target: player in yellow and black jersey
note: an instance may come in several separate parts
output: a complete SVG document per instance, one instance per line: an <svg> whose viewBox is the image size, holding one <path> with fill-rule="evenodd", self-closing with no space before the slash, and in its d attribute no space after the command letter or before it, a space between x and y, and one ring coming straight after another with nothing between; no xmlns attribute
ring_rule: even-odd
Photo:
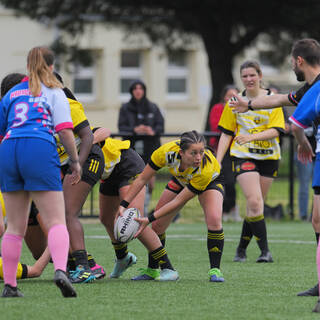
<svg viewBox="0 0 320 320"><path fill-rule="evenodd" d="M82 174L81 181L75 185L71 184L69 169L69 159L62 145L57 140L58 151L61 164L61 170L63 174L63 190L65 201L67 227L69 232L72 259L75 263L75 269L70 278L72 283L89 282L97 278L102 278L105 274L104 270L98 265L91 270L85 246L83 227L78 217L81 209L86 200L88 195L95 184L99 181L104 169L104 158L100 147L93 143L93 134L81 103L77 100L68 88L63 88L68 99L70 107L72 121L74 127L73 131L78 149L80 165L82 166ZM62 82L62 78L57 75L58 79Z"/></svg>
<svg viewBox="0 0 320 320"><path fill-rule="evenodd" d="M219 142L217 153L217 161L221 162L230 145L230 154L232 158L233 170L246 198L247 204L247 209L246 216L243 223L242 232L239 245L237 249L234 261L241 262L246 260L246 249L252 237L255 236L261 253L256 262L274 262L268 247L267 234L263 212L264 206L264 200L274 179L277 175L279 163L279 159L281 158L279 140L279 133L284 131L285 126L283 112L281 107L273 109L250 110L244 113L237 113L232 111L227 103L220 119L218 127L222 132ZM240 68L240 74L245 90L242 94L244 98L250 100L260 96L270 95L271 91L261 88L262 73L259 64L253 61L246 61Z"/></svg>
<svg viewBox="0 0 320 320"><path fill-rule="evenodd" d="M165 241L165 232L177 212L192 198L197 194L201 206L204 212L206 222L208 230L207 239L207 245L210 264L209 277L210 281L215 282L223 282L224 280L220 267L220 263L224 244L224 234L222 226L222 207L224 191L223 180L220 174L220 166L213 154L210 150L205 147L205 138L196 131L190 131L182 134L180 139L165 144L153 152L150 160L141 174L134 182L128 191L124 199L120 204L120 214L124 210L140 191L143 187L156 173L161 168L166 167L172 176L161 196L154 213L150 214L148 218L137 219L141 224L138 234L152 221L152 228L158 234L164 245ZM142 271L140 275L134 278L134 280L149 280L159 265L150 254L148 268ZM174 272L162 270L164 277L176 279Z"/></svg>
<svg viewBox="0 0 320 320"><path fill-rule="evenodd" d="M118 211L120 201L124 199L131 183L136 179L143 170L146 165L140 156L135 150L131 149L129 140L123 141L106 137L109 135L105 128L98 128L94 130L95 142L99 142L104 156L105 165L100 186L99 200L100 206L100 220L104 225L113 245L116 257L116 260L114 268L110 275L110 278L119 278L127 268L135 264L137 259L135 255L128 251L127 244L118 242L114 236L114 223L116 215ZM157 262L161 264L162 268L177 273L174 269L168 257L166 250L163 246L159 238L151 228L147 228L139 237L140 240ZM130 204L130 206L139 209L140 213L143 214L146 188L144 187ZM164 278L159 272L155 271L152 278L160 281L173 280Z"/></svg>

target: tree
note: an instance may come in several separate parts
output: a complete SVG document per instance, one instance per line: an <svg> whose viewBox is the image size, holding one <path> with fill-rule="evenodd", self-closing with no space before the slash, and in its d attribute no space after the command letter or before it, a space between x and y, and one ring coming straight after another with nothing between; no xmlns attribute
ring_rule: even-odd
<svg viewBox="0 0 320 320"><path fill-rule="evenodd" d="M217 102L222 88L225 84L233 83L232 69L234 57L254 42L261 33L270 34L275 52L275 60L280 61L283 54L287 55L290 52L279 50L281 46L291 43L293 39L307 36L318 38L320 34L318 23L320 8L320 0L290 0L286 1L276 0L261 1L251 0L238 1L234 0L128 0L31 0L0 0L5 7L14 9L18 14L26 15L33 19L55 21L60 28L74 35L82 32L85 25L93 22L112 23L125 26L130 30L144 31L153 42L161 42L169 46L177 43L177 39L188 39L192 35L197 35L202 39L208 56L208 62L212 83L212 95L210 106Z"/></svg>

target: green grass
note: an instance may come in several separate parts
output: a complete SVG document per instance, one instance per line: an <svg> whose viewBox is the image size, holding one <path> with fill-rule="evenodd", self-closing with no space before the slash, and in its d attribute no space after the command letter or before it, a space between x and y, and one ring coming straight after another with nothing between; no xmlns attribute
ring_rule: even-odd
<svg viewBox="0 0 320 320"><path fill-rule="evenodd" d="M271 249L275 262L271 264L256 264L255 259L259 256L259 251L254 241L249 245L247 262L241 264L232 262L240 233L241 223L224 223L225 245L221 268L226 279L225 283L209 283L207 274L209 267L206 245L206 226L202 223L187 224L179 223L171 225L167 233L167 249L172 262L182 278L178 282L170 283L144 282L134 282L129 279L137 274L138 268L146 266L147 260L146 251L138 240L131 241L129 249L137 255L139 261L123 275L121 279L113 280L105 279L89 284L76 285L78 299L64 299L52 282L53 272L52 264L48 266L41 278L20 280L18 285L26 296L22 299L0 299L1 314L0 319L126 319L235 319L239 320L290 319L315 319L320 317L310 312L318 299L312 298L297 297L296 293L314 285L317 279L315 260L316 246L311 224L293 221L279 222L268 221L267 226ZM113 266L114 254L103 227L98 223L84 224L85 229L87 249L93 254L99 264L103 265L109 274ZM31 256L24 246L22 258L23 262L34 263Z"/></svg>
<svg viewBox="0 0 320 320"><path fill-rule="evenodd" d="M286 218L290 220L289 211L289 179L286 177L280 177L275 179L269 191L266 202L269 206L275 206L279 204L282 204ZM203 213L199 206L198 198L196 197L188 202L182 210L183 216L183 222L187 223L202 222L204 221ZM93 192L90 194L83 208L83 214L86 216L90 216L91 211L94 216L99 216L99 210L98 195L99 185L97 184L94 188ZM155 187L152 195L152 199L149 207L150 209L155 207L161 194L169 180L169 176L165 172L157 175ZM236 202L239 208L241 216L244 216L246 211L246 202L241 189L236 182L237 198ZM294 190L294 209L293 211L295 219L299 219L298 198L298 181L295 179ZM313 193L310 182L309 199L309 211L311 214Z"/></svg>

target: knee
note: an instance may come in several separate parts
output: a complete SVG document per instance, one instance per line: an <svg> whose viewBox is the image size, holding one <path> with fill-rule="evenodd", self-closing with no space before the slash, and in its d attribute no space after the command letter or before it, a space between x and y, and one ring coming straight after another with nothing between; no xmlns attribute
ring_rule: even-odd
<svg viewBox="0 0 320 320"><path fill-rule="evenodd" d="M261 198L257 197L249 197L247 201L247 203L248 209L254 213L258 214L262 214L263 210L263 202Z"/></svg>
<svg viewBox="0 0 320 320"><path fill-rule="evenodd" d="M217 231L222 229L222 224L220 220L220 222L216 221L218 222L207 224L207 226L208 230L213 231Z"/></svg>

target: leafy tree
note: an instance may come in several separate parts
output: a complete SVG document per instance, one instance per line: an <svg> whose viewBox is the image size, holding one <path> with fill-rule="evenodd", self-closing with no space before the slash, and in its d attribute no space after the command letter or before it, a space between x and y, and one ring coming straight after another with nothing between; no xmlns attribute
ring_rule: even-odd
<svg viewBox="0 0 320 320"><path fill-rule="evenodd" d="M261 33L267 33L272 41L275 61L281 62L283 55L287 55L293 39L308 36L318 38L320 33L318 25L320 6L320 0L270 0L266 1L248 0L237 1L231 0L110 0L0 0L5 7L12 8L18 13L39 21L53 20L62 29L74 35L81 33L86 24L98 21L104 23L112 23L124 26L131 31L144 31L153 42L161 42L166 45L182 44L189 39L191 35L197 35L202 39L208 56L208 62L212 83L213 93L210 106L219 100L220 91L225 84L233 82L232 69L234 57L254 42Z"/></svg>

